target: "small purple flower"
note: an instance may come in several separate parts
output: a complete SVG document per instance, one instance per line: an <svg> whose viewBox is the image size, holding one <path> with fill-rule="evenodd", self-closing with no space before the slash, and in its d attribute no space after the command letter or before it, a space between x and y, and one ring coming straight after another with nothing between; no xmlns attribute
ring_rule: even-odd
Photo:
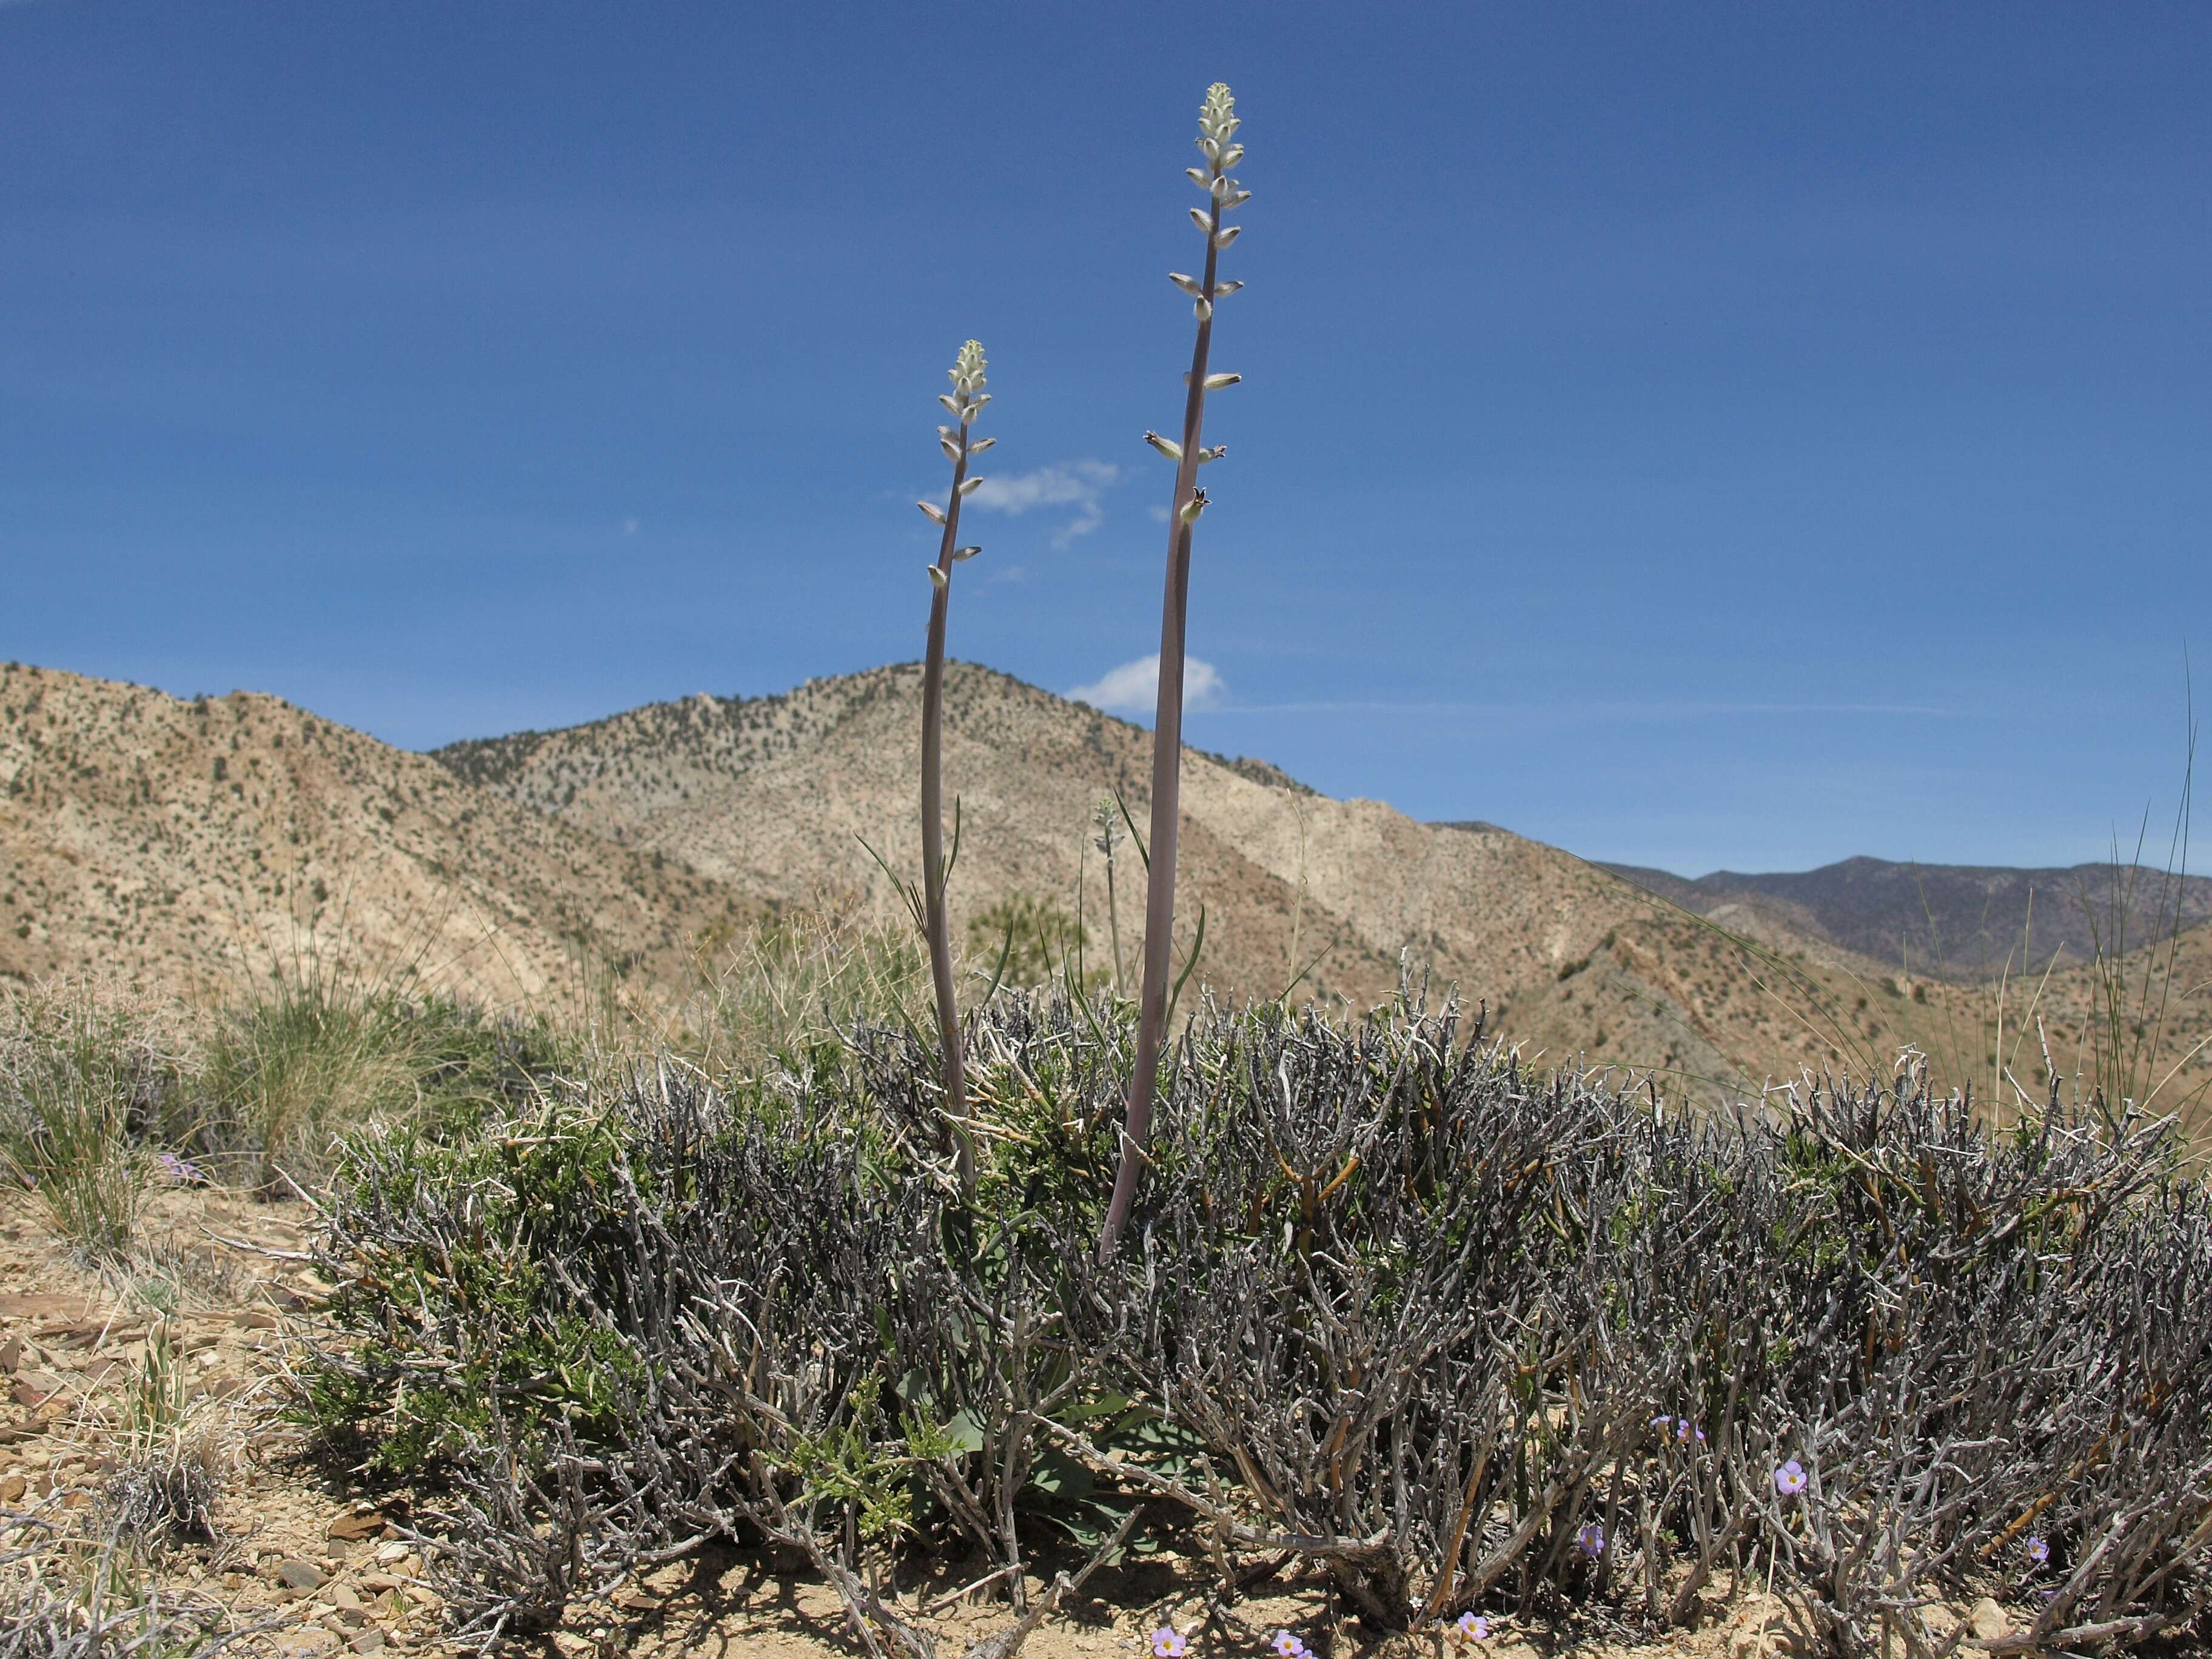
<svg viewBox="0 0 2212 1659"><path fill-rule="evenodd" d="M1671 1433L1677 1440L1686 1443L1693 1439L1701 1443L1707 1439L1705 1431L1686 1417L1679 1418L1662 1414L1651 1419L1652 1426Z"/></svg>
<svg viewBox="0 0 2212 1659"><path fill-rule="evenodd" d="M1576 1535L1576 1543L1585 1555L1594 1559L1602 1555L1605 1546L1605 1534L1603 1528L1596 1522L1584 1523Z"/></svg>
<svg viewBox="0 0 2212 1659"><path fill-rule="evenodd" d="M1487 1641L1491 1636L1487 1619L1469 1611L1463 1613L1447 1630L1455 1635L1460 1641L1470 1643Z"/></svg>
<svg viewBox="0 0 2212 1659"><path fill-rule="evenodd" d="M1273 1651L1281 1659L1312 1659L1310 1652L1300 1638L1286 1630L1279 1630L1272 1640Z"/></svg>
<svg viewBox="0 0 2212 1659"><path fill-rule="evenodd" d="M2039 1536L2031 1536L2026 1540L2025 1553L2029 1561L2037 1567L2047 1563L2050 1556L2050 1548L2046 1540Z"/></svg>
<svg viewBox="0 0 2212 1659"><path fill-rule="evenodd" d="M195 1186L209 1184L210 1178L198 1166L171 1152L164 1151L157 1155L156 1163L162 1175L173 1184Z"/></svg>
<svg viewBox="0 0 2212 1659"><path fill-rule="evenodd" d="M1170 1626L1164 1626L1152 1632L1150 1639L1150 1652L1153 1659L1181 1659L1188 1652L1187 1638Z"/></svg>
<svg viewBox="0 0 2212 1659"><path fill-rule="evenodd" d="M1802 1492L1807 1484L1807 1474L1799 1462L1794 1457L1776 1469L1772 1477L1778 1494L1787 1497L1795 1496Z"/></svg>

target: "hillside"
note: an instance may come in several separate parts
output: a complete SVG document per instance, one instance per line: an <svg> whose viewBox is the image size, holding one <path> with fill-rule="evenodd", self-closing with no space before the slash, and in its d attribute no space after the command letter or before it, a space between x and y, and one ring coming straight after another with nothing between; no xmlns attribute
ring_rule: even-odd
<svg viewBox="0 0 2212 1659"><path fill-rule="evenodd" d="M813 683L763 699L690 697L563 730L473 741L416 756L259 694L186 702L141 688L15 665L0 671L0 978L107 969L163 990L221 994L284 963L309 940L323 958L444 985L495 1006L568 994L612 971L644 1000L678 988L705 945L772 910L854 901L889 923L899 912L863 836L899 869L915 867L919 670L910 664ZM1393 994L1403 958L1434 987L1455 986L1536 1056L1660 1069L1692 1093L1729 1095L1808 1065L1883 1068L1906 1043L1936 1054L1945 1075L1987 1075L1998 1047L1989 989L1942 982L1851 951L1776 902L1711 904L1712 921L1684 914L1597 866L1499 829L1424 825L1378 802L1323 798L1267 763L1188 755L1178 945L1187 950L1206 917L1199 981L1227 996L1277 995L1306 967L1297 992L1359 1009ZM963 838L953 887L955 930L1002 900L1050 901L1084 918L1094 971L1111 961L1103 865L1089 845L1092 808L1113 791L1145 823L1150 737L1139 728L983 668L955 665L948 686L947 787L961 798ZM2057 1070L2072 1071L2092 987L2071 969L2036 993ZM2212 929L2187 941L2169 1001L2184 1048L2204 1028ZM1127 845L1116 883L1123 960L1137 962L1144 875ZM2031 1091L2045 1085L2039 1049L2014 1052L2023 992L2010 990L2004 1051ZM2179 1081L2212 1074L2209 1052ZM1748 952L1715 922L1753 939Z"/></svg>
<svg viewBox="0 0 2212 1659"><path fill-rule="evenodd" d="M382 976L412 973L497 1005L573 985L583 966L630 968L647 979L676 970L696 928L743 909L719 884L460 782L447 769L268 696L245 693L187 702L143 688L10 664L0 671L0 976L22 978L100 969L188 994L234 987L240 973L267 974L310 940L325 957Z"/></svg>
<svg viewBox="0 0 2212 1659"><path fill-rule="evenodd" d="M1904 1042L1974 1048L1981 994L1911 982L1819 936L1765 917L1751 931L1807 982L1793 990L1715 931L1572 855L1494 828L1425 825L1378 802L1322 798L1267 765L1192 752L1186 759L1178 944L1187 949L1201 906L1209 919L1200 977L1228 994L1274 994L1310 957L1322 957L1300 989L1365 1006L1393 991L1400 958L1489 1004L1508 1032L1547 1055L1666 1068L1706 1092L1756 1085L1767 1077L1869 1052L1885 1063ZM918 861L913 793L919 746L919 665L903 665L828 680L757 700L695 696L568 729L460 743L436 754L464 780L623 845L659 852L744 892L792 903L834 888L864 895L883 917L895 914L889 884L860 843L863 836L902 870ZM1086 846L1091 811L1102 794L1118 791L1140 825L1148 810L1149 735L1139 728L980 666L954 665L948 678L946 784L963 799L963 845L952 893L956 933L978 911L1018 894L1082 905L1096 963L1107 951L1103 870ZM1141 888L1125 868L1118 893L1126 957L1134 963ZM1805 1013L1808 998L1847 1014L1843 1024Z"/></svg>

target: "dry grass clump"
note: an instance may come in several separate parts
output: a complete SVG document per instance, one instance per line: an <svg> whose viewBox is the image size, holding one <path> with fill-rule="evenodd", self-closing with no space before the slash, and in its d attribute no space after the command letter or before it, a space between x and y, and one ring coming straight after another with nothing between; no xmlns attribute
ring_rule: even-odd
<svg viewBox="0 0 2212 1659"><path fill-rule="evenodd" d="M96 1537L77 1533L70 1523L78 1512L50 1500L32 1511L0 1510L0 1659L210 1659L265 1633L261 1627L238 1628L207 1598L143 1586L132 1576L133 1550L128 1534L112 1527Z"/></svg>
<svg viewBox="0 0 2212 1659"><path fill-rule="evenodd" d="M156 1326L124 1401L116 1465L106 1485L106 1510L119 1534L141 1550L155 1551L173 1544L216 1540L215 1509L228 1462L219 1426L211 1416L211 1401L192 1392L182 1357L164 1326Z"/></svg>
<svg viewBox="0 0 2212 1659"><path fill-rule="evenodd" d="M92 980L0 990L0 1169L33 1194L55 1230L91 1258L116 1259L127 1252L134 1239L148 1176L147 1147L185 1130L201 1064L198 1047L176 1008L106 981Z"/></svg>

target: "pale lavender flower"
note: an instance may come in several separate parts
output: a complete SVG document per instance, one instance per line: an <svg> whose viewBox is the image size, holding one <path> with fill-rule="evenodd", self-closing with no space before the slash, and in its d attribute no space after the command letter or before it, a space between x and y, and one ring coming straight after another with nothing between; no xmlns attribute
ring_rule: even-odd
<svg viewBox="0 0 2212 1659"><path fill-rule="evenodd" d="M1490 1627L1486 1619L1469 1611L1462 1613L1452 1626L1447 1627L1449 1632L1455 1634L1459 1640L1469 1643L1487 1641L1490 1638Z"/></svg>
<svg viewBox="0 0 2212 1659"><path fill-rule="evenodd" d="M1153 1659L1181 1659L1187 1654L1188 1646L1187 1638L1170 1626L1162 1626L1152 1632L1150 1639L1150 1652Z"/></svg>
<svg viewBox="0 0 2212 1659"><path fill-rule="evenodd" d="M2031 1536L2026 1540L2025 1553L2030 1562L2038 1567L2047 1563L2050 1556L2050 1548L2046 1540L2039 1536Z"/></svg>
<svg viewBox="0 0 2212 1659"><path fill-rule="evenodd" d="M1605 1534L1603 1528L1597 1522L1584 1523L1576 1535L1576 1543L1586 1556L1594 1559L1602 1555L1605 1547Z"/></svg>
<svg viewBox="0 0 2212 1659"><path fill-rule="evenodd" d="M1272 1640L1273 1651L1282 1659L1312 1659L1310 1650L1299 1638L1286 1630L1279 1630Z"/></svg>
<svg viewBox="0 0 2212 1659"><path fill-rule="evenodd" d="M1774 1471L1773 1480L1778 1493L1785 1497L1801 1494L1806 1486L1808 1478L1805 1471L1796 1460L1790 1459Z"/></svg>

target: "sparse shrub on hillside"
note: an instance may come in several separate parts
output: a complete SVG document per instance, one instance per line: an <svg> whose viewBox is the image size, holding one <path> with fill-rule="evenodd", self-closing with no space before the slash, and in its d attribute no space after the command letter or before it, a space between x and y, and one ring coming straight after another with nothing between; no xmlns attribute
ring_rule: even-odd
<svg viewBox="0 0 2212 1659"><path fill-rule="evenodd" d="M2047 1646L2142 1639L2198 1620L2211 1593L2212 1213L2164 1125L2058 1106L1998 1135L1911 1073L1887 1088L1808 1088L1735 1115L1687 1118L1593 1077L1534 1077L1445 1012L1407 1006L1348 1031L1271 1005L1238 1014L1201 1008L1164 1072L1152 1170L1127 1249L1102 1265L1091 1249L1109 1198L1132 1036L1121 1009L1003 997L975 1019L970 1048L981 1167L971 1199L937 1149L934 1046L902 1030L858 1032L845 1064L723 1095L667 1064L541 1107L465 1150L395 1134L358 1144L339 1173L322 1253L347 1340L312 1369L297 1408L310 1425L371 1437L388 1463L446 1459L463 1496L441 1521L457 1602L484 1627L545 1622L564 1596L607 1586L633 1561L718 1535L783 1541L816 1562L878 1639L910 1644L878 1582L905 1551L979 1548L1011 1565L1050 1538L1100 1538L1140 1498L1180 1511L1224 1557L1285 1550L1324 1567L1371 1624L1389 1630L1476 1608L1597 1607L1656 1628L1694 1620L1705 1592L1771 1580L1811 1638L1837 1653L1941 1650L1929 1598L1997 1593Z"/></svg>
<svg viewBox="0 0 2212 1659"><path fill-rule="evenodd" d="M1234 137L1240 125L1228 86L1217 82L1206 92L1197 143L1206 166L1188 169L1191 179L1207 192L1207 205L1189 211L1206 239L1200 276L1171 273L1170 281L1193 298L1196 331L1179 441L1148 431L1146 440L1176 465L1164 604L1153 746L1146 918L1143 943L1139 1036L1134 1071L1129 1081L1124 1139L1115 1190L1099 1244L1101 1256L1110 1256L1127 1223L1142 1170L1158 1066L1168 1033L1178 845L1183 682L1190 559L1194 529L1209 501L1197 480L1199 466L1222 457L1226 447L1201 447L1205 403L1209 392L1237 383L1239 374L1209 371L1215 305L1243 284L1218 280L1218 255L1240 234L1241 227L1224 224L1224 213L1249 199L1230 173L1245 153Z"/></svg>

